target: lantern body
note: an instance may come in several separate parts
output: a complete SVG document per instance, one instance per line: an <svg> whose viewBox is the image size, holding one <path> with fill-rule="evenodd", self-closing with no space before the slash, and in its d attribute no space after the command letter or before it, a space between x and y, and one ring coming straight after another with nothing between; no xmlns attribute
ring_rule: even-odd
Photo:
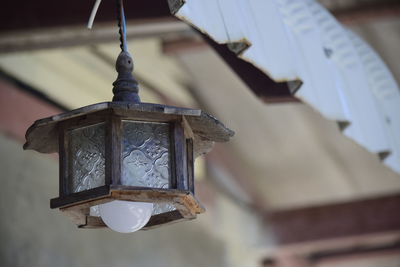
<svg viewBox="0 0 400 267"><path fill-rule="evenodd" d="M98 213L97 205L118 199L132 201L154 203L152 217L143 229L147 229L168 223L195 218L197 214L204 212L204 209L194 196L194 157L209 152L214 141L227 141L233 133L214 118L202 111L161 105L141 103L137 104L129 104L122 102L106 102L82 108L35 122L27 132L27 142L24 147L46 153L58 152L60 161L59 197L52 199L50 203L52 208L58 208L71 218L79 227L86 228L106 227Z"/></svg>
<svg viewBox="0 0 400 267"><path fill-rule="evenodd" d="M116 188L130 190L139 190L143 193L156 190L176 190L194 193L193 180L193 139L185 133L182 120L177 119L161 121L159 117L157 121L138 119L133 116L121 116L110 111L106 112L102 111L76 117L59 123L59 137L60 143L59 151L61 175L60 180L60 197L54 200L54 207L63 207L63 202L67 205L70 197L94 193L105 188ZM158 215L162 214L171 217L169 213L177 210L175 203L169 199L161 199L155 201L152 215ZM84 225L88 227L96 227L101 223L101 219L96 212L88 213L96 225ZM139 201L140 199L128 197L129 201ZM96 205L92 205L91 210L96 210Z"/></svg>

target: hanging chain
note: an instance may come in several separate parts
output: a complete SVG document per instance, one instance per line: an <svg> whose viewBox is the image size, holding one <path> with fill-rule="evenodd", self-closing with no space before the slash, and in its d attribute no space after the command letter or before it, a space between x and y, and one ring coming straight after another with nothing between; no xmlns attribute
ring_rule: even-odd
<svg viewBox="0 0 400 267"><path fill-rule="evenodd" d="M119 31L120 38L120 47L122 51L127 51L126 34L126 23L123 5L123 0L116 0L117 4L117 15Z"/></svg>
<svg viewBox="0 0 400 267"><path fill-rule="evenodd" d="M126 52L128 51L127 47L126 34L126 23L123 5L123 0L116 0L117 13L117 17L119 30L120 39L119 37L120 42L120 46L121 50ZM95 17L99 6L101 2L101 0L96 0L95 4L94 5L89 19L87 27L90 29L92 28Z"/></svg>
<svg viewBox="0 0 400 267"><path fill-rule="evenodd" d="M126 23L124 11L123 6L123 0L117 0L117 14L119 31L120 39L120 45L121 51L117 59L116 68L118 75L117 79L113 84L113 101L117 102L119 101L135 103L140 103L140 98L138 94L139 89L138 84L132 73L133 69L133 61L131 56L128 51L127 47L126 34Z"/></svg>
<svg viewBox="0 0 400 267"><path fill-rule="evenodd" d="M138 94L139 89L138 87L138 83L132 74L133 68L133 61L131 56L128 51L126 37L126 22L123 5L123 0L116 0L117 13L117 17L119 30L119 35L120 45L121 51L117 59L116 68L118 75L117 79L113 82L113 101L120 102L120 101L127 102L136 103L140 103L140 98ZM100 4L101 0L97 0L93 8L89 19L88 26L89 30L92 26L98 8Z"/></svg>

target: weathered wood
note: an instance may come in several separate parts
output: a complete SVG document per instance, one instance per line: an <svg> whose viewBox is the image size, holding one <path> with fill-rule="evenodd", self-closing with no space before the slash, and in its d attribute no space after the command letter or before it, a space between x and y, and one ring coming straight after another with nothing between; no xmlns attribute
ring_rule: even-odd
<svg viewBox="0 0 400 267"><path fill-rule="evenodd" d="M89 212L91 207L114 200L121 200L142 202L163 203L170 203L174 205L176 209L175 211L154 215L151 218L149 222L144 229L148 229L184 220L190 220L196 218L196 215L204 212L205 210L190 191L186 191L173 189L158 189L117 185L111 185L109 194L98 195L100 190L93 189L77 193L71 194L73 198L71 203L71 196L52 200L52 208L59 207L62 212L73 220L76 225L81 228L100 228L105 226L100 217L90 216Z"/></svg>
<svg viewBox="0 0 400 267"><path fill-rule="evenodd" d="M170 166L169 173L170 177L169 182L169 188L172 189L177 189L177 182L176 167L175 159L176 161L175 154L175 123L169 123L169 154Z"/></svg>
<svg viewBox="0 0 400 267"><path fill-rule="evenodd" d="M205 140L201 137L197 135L194 136L193 142L194 158L204 155L208 153L213 149L214 143L213 141L211 142L207 140Z"/></svg>
<svg viewBox="0 0 400 267"><path fill-rule="evenodd" d="M145 202L156 202L160 203L165 202L171 202L180 204L184 206L189 210L191 214L199 214L204 212L205 210L191 192L186 190L166 189L144 188L140 187L126 186L117 186L111 185L111 194L112 198L123 200L127 200Z"/></svg>
<svg viewBox="0 0 400 267"><path fill-rule="evenodd" d="M148 230L156 228L161 226L168 225L182 221L194 219L196 217L188 218L184 218L178 210L173 211L155 215L152 216L149 221L141 230ZM102 217L90 216L86 215L82 213L75 213L77 217L75 218L79 218L79 220L75 219L74 221L76 225L80 228L87 229L103 229L108 227L106 225L101 218ZM70 216L74 213L70 213L66 216Z"/></svg>
<svg viewBox="0 0 400 267"><path fill-rule="evenodd" d="M214 141L219 142L226 142L234 135L233 131L227 128L215 118L208 114L196 109L190 109L163 105L144 103L137 104L124 102L105 102L84 107L64 113L36 121L27 131L26 136L27 141L24 146L24 149L30 149L45 153L49 153L58 152L58 130L56 125L63 121L73 119L78 122L88 117L88 122L93 119L112 112L116 115L138 120L168 122L182 120L183 115L194 133L194 148L196 156L206 153L211 148Z"/></svg>
<svg viewBox="0 0 400 267"><path fill-rule="evenodd" d="M68 154L67 150L68 146L68 141L66 137L65 139L65 130L63 126L64 125L59 125L59 141L58 139L59 147L59 196L61 197L66 196L68 188L67 190L68 164Z"/></svg>
<svg viewBox="0 0 400 267"><path fill-rule="evenodd" d="M106 226L101 218L102 217L90 216L85 216L85 224L81 225L78 225L79 228L90 229L94 229L104 228L108 227Z"/></svg>
<svg viewBox="0 0 400 267"><path fill-rule="evenodd" d="M111 185L112 183L113 164L112 159L113 149L113 145L114 145L112 141L113 139L113 117L114 116L110 115L106 118L105 131L105 185Z"/></svg>
<svg viewBox="0 0 400 267"><path fill-rule="evenodd" d="M69 210L71 209L83 212L83 214L88 215L89 215L90 207L109 202L115 200L108 195L105 195L105 196L97 198L95 198L79 202L76 202L75 204L64 206L66 207L61 207L60 210Z"/></svg>
<svg viewBox="0 0 400 267"><path fill-rule="evenodd" d="M108 142L108 151L107 156L109 160L108 162L110 171L110 178L111 184L116 184L114 185L120 184L121 174L121 161L122 133L122 127L121 118L113 116L110 119L110 134Z"/></svg>
<svg viewBox="0 0 400 267"><path fill-rule="evenodd" d="M370 234L387 232L400 230L400 214L399 210L400 204L400 194L392 195L332 204L288 210L277 211L267 214L265 218L266 222L273 230L278 243L283 244L289 244L344 237L365 235Z"/></svg>
<svg viewBox="0 0 400 267"><path fill-rule="evenodd" d="M174 150L173 154L175 157L174 162L175 174L175 178L177 182L177 189L182 190L187 190L187 184L185 181L187 177L186 162L185 144L184 141L185 140L184 135L184 131L182 125L180 121L174 123L174 143L173 141L174 146Z"/></svg>
<svg viewBox="0 0 400 267"><path fill-rule="evenodd" d="M82 210L78 209L60 209L61 212L72 220L72 222L78 226L87 224L86 223L86 217L85 213Z"/></svg>
<svg viewBox="0 0 400 267"><path fill-rule="evenodd" d="M192 193L188 194L186 194L182 199L182 203L186 206L191 213L193 215L200 214L205 212L205 209L203 205L194 197Z"/></svg>
<svg viewBox="0 0 400 267"><path fill-rule="evenodd" d="M194 195L194 162L193 143L193 139L189 138L190 139L186 139L186 143L187 161L187 176L188 188Z"/></svg>
<svg viewBox="0 0 400 267"><path fill-rule="evenodd" d="M82 116L76 116L70 119L66 120L62 120L63 123L67 123L65 125L65 129L68 130L73 130L78 128L90 126L96 124L103 123L105 122L107 117L111 114L112 110L105 109L107 110L101 110L98 112L87 114L82 114Z"/></svg>
<svg viewBox="0 0 400 267"><path fill-rule="evenodd" d="M183 218L187 219L191 219L195 217L196 217L196 213L189 209L182 200L183 199L175 199L175 206L180 212Z"/></svg>
<svg viewBox="0 0 400 267"><path fill-rule="evenodd" d="M194 138L194 134L189 123L188 122L185 116L182 116L182 123L184 130L185 138L189 138L193 139Z"/></svg>
<svg viewBox="0 0 400 267"><path fill-rule="evenodd" d="M110 195L110 188L108 185L104 185L99 187L79 192L75 193L72 193L65 196L61 196L57 198L54 198L50 200L50 207L53 208L58 208L65 207L78 204L86 201L91 200L98 198L103 198Z"/></svg>
<svg viewBox="0 0 400 267"><path fill-rule="evenodd" d="M166 212L168 213L158 214L151 217L149 221L145 226L145 227L141 229L145 230L148 230L153 229L162 225L165 225L185 220L184 218L179 211Z"/></svg>
<svg viewBox="0 0 400 267"><path fill-rule="evenodd" d="M195 218L197 214L203 213L205 210L193 195L194 190L193 171L194 155L198 155L208 152L214 141L228 141L234 133L213 117L199 110L145 103L107 102L89 106L36 121L27 131L25 149L33 149L43 153L60 152L60 196L49 201L51 208L61 208L81 228L93 228L104 227L100 219L90 215L88 210L92 206L111 201L115 199L140 202L163 203L172 203L180 214L178 217L175 213L157 215L147 228L180 220L187 220ZM120 185L121 171L122 123L124 119L155 122L167 122L170 126L171 183L172 189L161 189L126 186ZM75 193L71 193L68 179L70 168L68 164L69 156L68 131L104 122L106 132L105 137L105 185L95 188Z"/></svg>

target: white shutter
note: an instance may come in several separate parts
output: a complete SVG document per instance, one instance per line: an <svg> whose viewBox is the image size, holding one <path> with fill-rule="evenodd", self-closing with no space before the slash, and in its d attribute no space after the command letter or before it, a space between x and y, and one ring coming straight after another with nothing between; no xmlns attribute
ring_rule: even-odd
<svg viewBox="0 0 400 267"><path fill-rule="evenodd" d="M295 95L316 109L329 119L350 123L342 132L373 153L392 152L384 161L387 165L400 172L400 93L398 87L386 66L375 52L361 40L348 31L324 8L314 0L187 0L176 14L180 18L191 23L219 43L235 43L240 42L250 46L238 56L252 63L276 81L289 81L300 79L304 82Z"/></svg>
<svg viewBox="0 0 400 267"><path fill-rule="evenodd" d="M348 30L347 33L355 48L361 60L367 79L370 91L373 95L379 109L383 116L384 127L387 132L387 136L392 152L384 161L384 163L400 173L400 89L389 69L376 52L363 40L354 33Z"/></svg>

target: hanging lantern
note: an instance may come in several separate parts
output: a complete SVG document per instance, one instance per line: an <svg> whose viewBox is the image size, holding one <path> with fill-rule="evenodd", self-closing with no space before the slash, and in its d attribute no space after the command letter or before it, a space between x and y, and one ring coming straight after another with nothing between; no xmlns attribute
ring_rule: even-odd
<svg viewBox="0 0 400 267"><path fill-rule="evenodd" d="M122 3L119 3L119 20L121 28L121 52L117 59L116 68L119 77L113 84L114 101L95 104L36 121L27 131L25 149L35 150L42 153L54 153L58 151L60 168L59 181L59 197L50 200L50 208L58 208L72 220L79 228L96 228L107 227L120 232L131 232L141 229L147 229L174 222L193 219L205 210L194 196L194 158L210 151L214 142L226 142L234 133L216 119L200 110L140 102L137 83L132 75L133 61L126 48L125 24Z"/></svg>

